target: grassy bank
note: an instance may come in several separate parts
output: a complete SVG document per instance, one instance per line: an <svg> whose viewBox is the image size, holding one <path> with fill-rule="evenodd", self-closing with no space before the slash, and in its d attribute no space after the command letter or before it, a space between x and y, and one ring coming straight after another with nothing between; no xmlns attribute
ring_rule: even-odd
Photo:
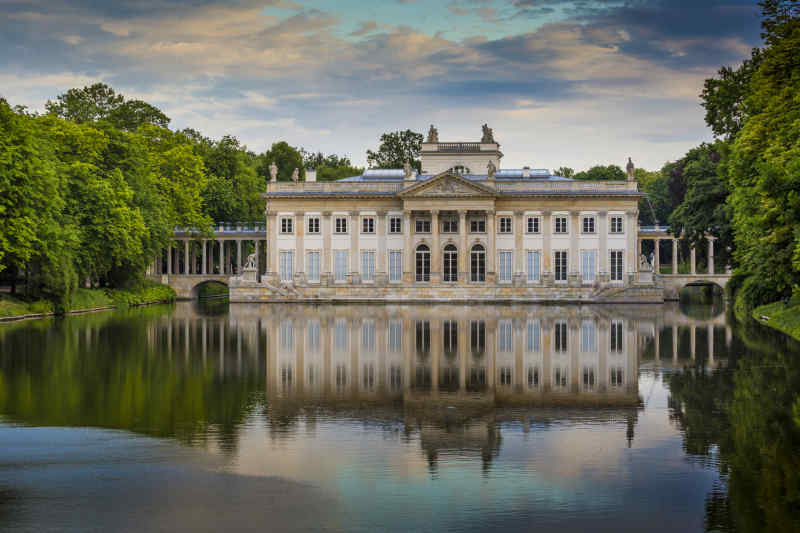
<svg viewBox="0 0 800 533"><path fill-rule="evenodd" d="M173 302L176 297L174 290L167 286L148 282L138 287L130 289L77 289L70 300L69 312L115 307L124 307L163 302ZM3 293L0 297L0 318L15 317L30 315L55 313L55 308L52 303L46 300L27 301Z"/></svg>
<svg viewBox="0 0 800 533"><path fill-rule="evenodd" d="M800 301L794 299L787 304L781 302L777 302L760 306L753 310L753 317L760 323L785 333L800 341ZM768 320L761 319L768 316Z"/></svg>

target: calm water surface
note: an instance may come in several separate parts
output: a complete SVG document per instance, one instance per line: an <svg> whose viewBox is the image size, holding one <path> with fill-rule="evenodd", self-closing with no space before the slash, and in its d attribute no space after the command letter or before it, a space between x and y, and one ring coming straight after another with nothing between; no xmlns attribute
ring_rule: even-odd
<svg viewBox="0 0 800 533"><path fill-rule="evenodd" d="M757 326L743 327L732 323L718 306L275 306L187 304L0 325L0 529L20 531L145 531L150 530L371 531L792 531L800 529L800 347L786 338Z"/></svg>

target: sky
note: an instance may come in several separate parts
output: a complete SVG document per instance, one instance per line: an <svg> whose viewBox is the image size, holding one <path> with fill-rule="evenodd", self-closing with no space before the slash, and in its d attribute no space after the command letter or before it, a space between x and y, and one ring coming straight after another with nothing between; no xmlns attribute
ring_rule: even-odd
<svg viewBox="0 0 800 533"><path fill-rule="evenodd" d="M402 129L424 132L435 123L441 141L479 141L484 122L491 126L504 154L500 168L586 168L595 164L624 164L630 156L639 167L655 169L711 137L699 99L704 81L722 66L739 64L759 44L759 9L755 0L93 0L0 0L0 95L13 104L43 111L44 103L69 89L103 81L127 97L144 99L172 117L171 128L191 127L214 139L230 133L258 153L281 139L304 149L349 156L355 164L364 165L366 149L377 147L381 133Z"/></svg>

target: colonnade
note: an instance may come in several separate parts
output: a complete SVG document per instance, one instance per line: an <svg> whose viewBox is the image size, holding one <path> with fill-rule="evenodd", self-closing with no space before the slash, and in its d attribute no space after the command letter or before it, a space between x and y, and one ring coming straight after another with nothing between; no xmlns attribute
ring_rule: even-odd
<svg viewBox="0 0 800 533"><path fill-rule="evenodd" d="M660 273L660 244L662 240L667 240L672 242L672 274L678 274L678 248L680 239L670 236L644 236L640 233L637 243L637 256L641 256L642 252L642 242L649 240L654 241L653 264L653 272ZM716 238L712 236L705 236L708 243L707 260L708 269L707 274L711 275L715 274L714 254L714 242ZM692 246L690 249L690 275L697 275L697 264L696 249Z"/></svg>
<svg viewBox="0 0 800 533"><path fill-rule="evenodd" d="M262 259L265 243L263 239L242 238L232 237L231 238L201 239L176 239L167 249L156 255L152 264L149 268L150 274L161 275L236 275L241 273L247 256L251 253L255 253L257 272L261 274L265 263Z"/></svg>
<svg viewBox="0 0 800 533"><path fill-rule="evenodd" d="M705 327L707 336L707 343L708 365L714 365L715 361L714 333L715 329L715 324L710 324L699 326L693 325L683 326L689 328L690 334L689 338L690 346L689 352L691 360L695 361L697 350L697 330ZM672 360L673 364L677 364L679 356L679 325L671 324L672 344ZM661 361L661 355L660 336L661 330L656 329L653 336L654 344L654 356L656 361ZM732 330L730 326L725 326L725 345L729 348L732 342Z"/></svg>

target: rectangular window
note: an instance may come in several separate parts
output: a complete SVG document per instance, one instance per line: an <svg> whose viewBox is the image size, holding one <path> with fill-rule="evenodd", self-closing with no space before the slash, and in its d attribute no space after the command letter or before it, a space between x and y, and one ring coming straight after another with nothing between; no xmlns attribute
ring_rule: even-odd
<svg viewBox="0 0 800 533"><path fill-rule="evenodd" d="M402 251L395 250L391 250L389 253L389 281L394 282L398 282L402 281Z"/></svg>
<svg viewBox="0 0 800 533"><path fill-rule="evenodd" d="M528 382L528 386L531 388L538 387L540 382L539 375L539 367L529 367L527 375Z"/></svg>
<svg viewBox="0 0 800 533"><path fill-rule="evenodd" d="M536 234L540 233L540 217L528 217L526 223L527 233L532 234Z"/></svg>
<svg viewBox="0 0 800 533"><path fill-rule="evenodd" d="M416 348L419 353L428 353L430 350L430 321L417 320L415 325L416 339Z"/></svg>
<svg viewBox="0 0 800 533"><path fill-rule="evenodd" d="M361 270L362 281L366 281L369 282L374 281L375 261L375 251L361 251L362 267L362 272Z"/></svg>
<svg viewBox="0 0 800 533"><path fill-rule="evenodd" d="M307 225L307 234L320 234L320 219L317 217L312 217L308 218Z"/></svg>
<svg viewBox="0 0 800 533"><path fill-rule="evenodd" d="M474 320L470 322L470 345L473 353L483 353L485 349L485 321L481 320L476 321Z"/></svg>
<svg viewBox="0 0 800 533"><path fill-rule="evenodd" d="M280 269L281 281L293 281L293 268L293 261L294 251L285 251L280 253Z"/></svg>
<svg viewBox="0 0 800 533"><path fill-rule="evenodd" d="M343 234L347 233L348 222L346 217L335 217L335 233L339 234Z"/></svg>
<svg viewBox="0 0 800 533"><path fill-rule="evenodd" d="M499 217L499 233L505 233L507 234L512 233L512 217Z"/></svg>
<svg viewBox="0 0 800 533"><path fill-rule="evenodd" d="M334 250L334 280L338 282L342 282L346 281L347 267L348 252L345 250Z"/></svg>
<svg viewBox="0 0 800 533"><path fill-rule="evenodd" d="M319 320L309 321L307 332L307 348L309 352L315 353L319 352L320 348L321 325Z"/></svg>
<svg viewBox="0 0 800 533"><path fill-rule="evenodd" d="M394 234L398 234L402 233L402 218L394 216L390 218L390 223L389 225L390 229L389 233Z"/></svg>
<svg viewBox="0 0 800 533"><path fill-rule="evenodd" d="M619 234L624 232L623 220L623 216L612 216L610 219L610 233Z"/></svg>
<svg viewBox="0 0 800 533"><path fill-rule="evenodd" d="M590 390L594 389L595 383L595 371L593 367L584 367L582 372L583 376L583 385L585 389Z"/></svg>
<svg viewBox="0 0 800 533"><path fill-rule="evenodd" d="M610 369L610 382L612 387L619 387L624 385L624 372L622 367L614 367Z"/></svg>
<svg viewBox="0 0 800 533"><path fill-rule="evenodd" d="M541 251L527 251L527 282L535 282L540 281L540 267Z"/></svg>
<svg viewBox="0 0 800 533"><path fill-rule="evenodd" d="M582 229L584 234L591 234L595 233L595 217L591 216L587 216L582 218Z"/></svg>
<svg viewBox="0 0 800 533"><path fill-rule="evenodd" d="M431 223L430 219L425 219L419 218L415 220L415 233L430 233L431 229Z"/></svg>
<svg viewBox="0 0 800 533"><path fill-rule="evenodd" d="M312 282L320 282L320 251L309 251L308 254L308 266L307 270L308 276L308 280Z"/></svg>
<svg viewBox="0 0 800 533"><path fill-rule="evenodd" d="M362 220L362 233L371 234L375 232L375 219L372 217L363 217Z"/></svg>
<svg viewBox="0 0 800 533"><path fill-rule="evenodd" d="M365 320L362 324L362 349L366 352L370 353L374 352L375 344L375 329L374 320Z"/></svg>
<svg viewBox="0 0 800 533"><path fill-rule="evenodd" d="M458 217L442 217L442 233L458 233Z"/></svg>
<svg viewBox="0 0 800 533"><path fill-rule="evenodd" d="M592 353L597 351L596 336L596 326L594 322L589 320L582 322L581 333L581 351L585 353Z"/></svg>
<svg viewBox="0 0 800 533"><path fill-rule="evenodd" d="M293 218L281 218L281 233L285 234L289 234L293 233Z"/></svg>
<svg viewBox="0 0 800 533"><path fill-rule="evenodd" d="M389 330L388 335L389 351L397 353L402 352L402 322L399 320L389 320Z"/></svg>
<svg viewBox="0 0 800 533"><path fill-rule="evenodd" d="M597 266L597 250L583 250L581 253L581 273L583 281L593 282L595 281Z"/></svg>
<svg viewBox="0 0 800 533"><path fill-rule="evenodd" d="M485 218L474 218L470 220L470 233L486 233L486 222Z"/></svg>
<svg viewBox="0 0 800 533"><path fill-rule="evenodd" d="M343 352L347 350L348 346L348 332L346 319L340 318L341 319L336 319L334 331L334 346L336 351Z"/></svg>
<svg viewBox="0 0 800 533"><path fill-rule="evenodd" d="M556 251L554 254L554 265L555 281L567 281L567 251Z"/></svg>
<svg viewBox="0 0 800 533"><path fill-rule="evenodd" d="M512 258L513 256L511 251L500 251L499 254L499 266L498 270L500 282L512 282Z"/></svg>
<svg viewBox="0 0 800 533"><path fill-rule="evenodd" d="M612 281L623 281L623 251L618 250L614 250L610 252L610 271Z"/></svg>
<svg viewBox="0 0 800 533"><path fill-rule="evenodd" d="M556 322L555 326L554 337L554 346L555 352L566 352L568 348L567 342L568 326L567 322L560 321L562 322Z"/></svg>
<svg viewBox="0 0 800 533"><path fill-rule="evenodd" d="M612 321L611 327L610 338L610 351L615 353L619 353L623 351L623 321Z"/></svg>
<svg viewBox="0 0 800 533"><path fill-rule="evenodd" d="M532 353L539 352L540 348L540 338L541 334L540 329L540 323L537 321L529 321L527 324L527 333L526 352Z"/></svg>
<svg viewBox="0 0 800 533"><path fill-rule="evenodd" d="M567 234L567 217L557 216L554 220L555 227L554 232L558 234Z"/></svg>
<svg viewBox="0 0 800 533"><path fill-rule="evenodd" d="M508 386L512 385L513 376L511 367L500 367L500 386Z"/></svg>
<svg viewBox="0 0 800 533"><path fill-rule="evenodd" d="M501 320L498 324L497 337L498 335L498 352L513 352L513 341L512 320Z"/></svg>
<svg viewBox="0 0 800 533"><path fill-rule="evenodd" d="M445 320L443 323L443 348L446 353L452 354L456 353L458 346L458 323L454 320Z"/></svg>

